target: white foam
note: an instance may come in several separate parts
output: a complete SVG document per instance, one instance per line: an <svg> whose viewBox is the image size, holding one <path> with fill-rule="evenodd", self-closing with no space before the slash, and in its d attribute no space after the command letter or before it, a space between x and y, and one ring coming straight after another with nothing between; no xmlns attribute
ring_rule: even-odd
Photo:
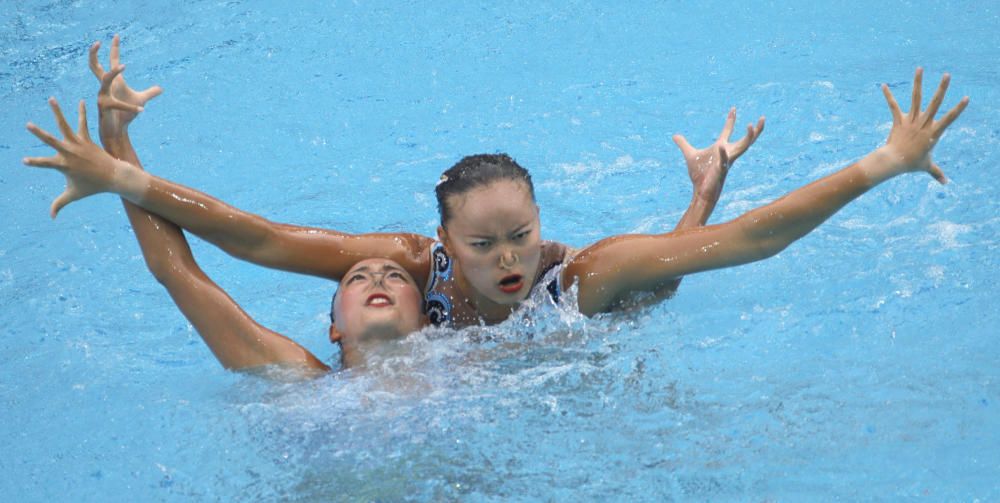
<svg viewBox="0 0 1000 503"><path fill-rule="evenodd" d="M925 237L921 242L926 243L935 239L941 244L944 249L952 249L964 247L968 245L959 241L960 236L969 232L972 230L971 226L946 221L942 221L927 226L928 231L930 231L930 235Z"/></svg>

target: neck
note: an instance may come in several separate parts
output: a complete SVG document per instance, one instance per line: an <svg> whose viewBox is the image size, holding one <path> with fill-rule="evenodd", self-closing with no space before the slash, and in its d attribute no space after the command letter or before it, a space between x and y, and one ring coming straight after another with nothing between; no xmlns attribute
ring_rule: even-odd
<svg viewBox="0 0 1000 503"><path fill-rule="evenodd" d="M366 356L364 351L356 345L341 342L341 359L342 367L346 369L351 368L363 367L366 361Z"/></svg>
<svg viewBox="0 0 1000 503"><path fill-rule="evenodd" d="M383 351L390 342L403 339L406 334L401 334L394 328L388 328L372 327L358 339L351 339L341 340L342 366L346 368L364 367L371 356Z"/></svg>

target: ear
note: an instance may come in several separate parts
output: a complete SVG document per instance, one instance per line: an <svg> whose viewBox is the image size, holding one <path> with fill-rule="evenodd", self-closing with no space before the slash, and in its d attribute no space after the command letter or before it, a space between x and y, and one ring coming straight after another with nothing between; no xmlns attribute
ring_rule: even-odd
<svg viewBox="0 0 1000 503"><path fill-rule="evenodd" d="M449 237L447 232L443 226L437 226L437 236L438 240L444 247L447 252L451 255L451 247L449 241Z"/></svg>
<svg viewBox="0 0 1000 503"><path fill-rule="evenodd" d="M336 344L340 342L343 337L342 333L337 329L335 324L331 324L329 328L329 339L332 344Z"/></svg>

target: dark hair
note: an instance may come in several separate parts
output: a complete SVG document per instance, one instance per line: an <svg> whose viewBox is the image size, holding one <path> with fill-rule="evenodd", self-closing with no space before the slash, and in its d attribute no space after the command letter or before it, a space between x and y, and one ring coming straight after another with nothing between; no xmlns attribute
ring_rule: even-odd
<svg viewBox="0 0 1000 503"><path fill-rule="evenodd" d="M533 202L535 198L533 185L530 174L507 154L499 153L495 154L478 154L465 157L443 173L435 189L442 226L452 217L452 212L446 201L450 196L463 194L473 189L501 180L521 181L526 184Z"/></svg>
<svg viewBox="0 0 1000 503"><path fill-rule="evenodd" d="M339 283L333 294L331 300L330 310L329 312L330 324L333 325L335 324L335 304L338 292L339 292Z"/></svg>

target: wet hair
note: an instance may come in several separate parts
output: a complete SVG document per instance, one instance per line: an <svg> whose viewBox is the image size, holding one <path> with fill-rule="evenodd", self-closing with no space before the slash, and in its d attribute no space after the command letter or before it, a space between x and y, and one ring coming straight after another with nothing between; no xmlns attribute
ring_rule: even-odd
<svg viewBox="0 0 1000 503"><path fill-rule="evenodd" d="M533 202L535 198L533 185L530 174L514 160L506 154L502 153L495 154L478 154L465 157L443 173L435 189L442 228L453 217L452 209L448 204L448 200L451 196L464 194L473 189L485 186L497 181L504 180L520 181L526 184Z"/></svg>
<svg viewBox="0 0 1000 503"><path fill-rule="evenodd" d="M329 315L330 319L330 324L333 325L335 324L335 304L338 292L339 292L339 283L333 294L331 300Z"/></svg>

